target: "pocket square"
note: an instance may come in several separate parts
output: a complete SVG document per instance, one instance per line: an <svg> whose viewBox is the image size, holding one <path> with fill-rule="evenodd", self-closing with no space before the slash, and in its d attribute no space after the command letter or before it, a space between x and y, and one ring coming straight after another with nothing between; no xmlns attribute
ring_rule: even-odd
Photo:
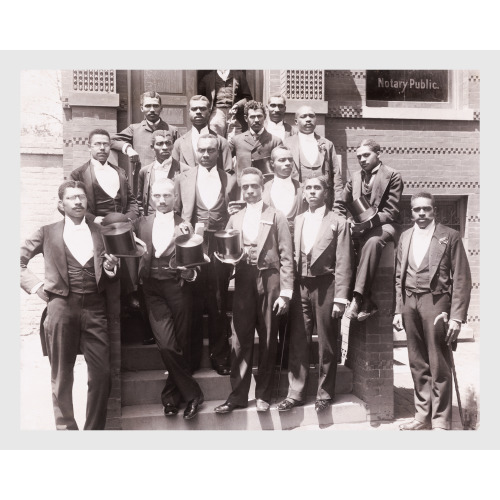
<svg viewBox="0 0 500 500"><path fill-rule="evenodd" d="M273 225L273 221L261 220L260 222L263 224L272 225Z"/></svg>

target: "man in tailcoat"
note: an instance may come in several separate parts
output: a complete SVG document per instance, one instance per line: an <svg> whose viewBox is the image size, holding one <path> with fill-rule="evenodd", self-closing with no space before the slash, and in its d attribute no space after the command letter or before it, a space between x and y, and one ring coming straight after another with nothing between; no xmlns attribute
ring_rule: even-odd
<svg viewBox="0 0 500 500"><path fill-rule="evenodd" d="M140 259L138 272L144 295L150 323L156 343L158 347L168 375L161 397L165 416L177 415L181 399L187 402L183 417L188 420L196 416L204 399L200 387L191 374L190 359L190 345L192 310L192 285L188 282L196 280L197 274L196 269L172 268L172 260L175 256L175 237L192 232L192 226L184 221L173 211L175 196L174 182L168 178L155 180L151 187L151 196L155 211L134 221L134 229L138 237L145 243L147 251Z"/></svg>
<svg viewBox="0 0 500 500"><path fill-rule="evenodd" d="M293 263L292 240L285 216L262 202L263 177L261 171L250 167L243 171L241 179L241 187L244 199L248 203L245 208L231 216L226 229L234 229L240 232L246 257L236 265L233 307L233 332L231 345L231 383L232 391L226 402L214 409L216 413L225 414L247 406L252 373L255 330L259 336L259 359L255 391L257 411L264 412L269 410L272 393L273 376L275 365L279 316L287 312L293 289Z"/></svg>
<svg viewBox="0 0 500 500"><path fill-rule="evenodd" d="M268 118L265 122L265 127L267 131L281 139L284 142L286 138L297 133L296 128L291 126L285 121L286 107L286 99L280 94L273 94L268 98L267 107Z"/></svg>
<svg viewBox="0 0 500 500"><path fill-rule="evenodd" d="M214 255L216 248L215 232L224 229L229 218L228 206L230 201L234 200L235 180L233 175L229 175L223 170L216 167L219 153L217 136L209 134L200 136L197 146L198 165L181 173L175 180L176 192L175 211L187 222L191 223L197 232L203 234L204 242L204 253L210 257L211 262L201 268L195 284L194 313L192 335L192 353L191 358L193 370L199 369L203 344L203 312L205 308L208 314L209 349L212 366L220 375L229 375L229 322L227 316L227 292L232 266L219 261Z"/></svg>
<svg viewBox="0 0 500 500"><path fill-rule="evenodd" d="M401 235L397 251L396 272L396 306L393 324L399 329L405 328L407 337L409 362L414 384L415 417L411 422L401 425L400 430L447 430L451 429L452 409L452 380L450 347L455 343L460 332L462 323L466 321L471 292L471 274L465 250L458 232L435 221L435 202L431 193L419 193L412 196L411 201L412 218L416 224Z"/></svg>
<svg viewBox="0 0 500 500"><path fill-rule="evenodd" d="M105 252L100 227L91 221L86 222L87 197L84 184L70 179L60 186L58 208L64 215L64 220L53 224L43 226L30 237L21 248L20 270L21 274L21 286L27 293L36 294L47 303L46 317L41 330L42 342L48 354L51 370L52 399L57 430L79 430L74 417L72 394L75 360L81 349L88 367L88 385L85 430L101 430L105 428L108 400L111 384L110 355L110 343L107 326L106 305L106 287L116 274L118 258ZM44 254L45 278L43 282L27 268L30 260L38 254Z"/></svg>

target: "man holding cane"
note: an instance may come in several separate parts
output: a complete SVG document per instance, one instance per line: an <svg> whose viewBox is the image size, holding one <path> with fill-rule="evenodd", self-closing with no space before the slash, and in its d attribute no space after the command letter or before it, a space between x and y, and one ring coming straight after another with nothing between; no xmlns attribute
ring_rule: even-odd
<svg viewBox="0 0 500 500"><path fill-rule="evenodd" d="M396 309L393 324L399 329L406 328L409 362L415 389L415 403L416 411L414 421L400 426L400 430L447 430L451 429L452 405L452 361L449 346L456 341L461 329L461 324L465 322L471 293L471 274L464 247L458 232L434 221L435 215L435 202L431 193L419 193L411 197L412 218L415 222L414 226L403 233L398 246L396 269Z"/></svg>

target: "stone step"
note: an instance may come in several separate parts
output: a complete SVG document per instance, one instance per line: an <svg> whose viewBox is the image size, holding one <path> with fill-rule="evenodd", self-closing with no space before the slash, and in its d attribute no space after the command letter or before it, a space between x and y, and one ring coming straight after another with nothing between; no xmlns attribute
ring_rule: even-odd
<svg viewBox="0 0 500 500"><path fill-rule="evenodd" d="M122 360L121 365L123 371L151 370L161 370L165 368L156 344L152 345L142 345L141 342L136 341L131 343L122 344L121 353ZM211 368L208 347L208 338L203 339L203 348L200 368ZM317 337L315 334L312 338L310 357L312 365L318 362L318 352ZM253 365L256 366L258 361L258 338L256 335L254 347L254 356Z"/></svg>
<svg viewBox="0 0 500 500"><path fill-rule="evenodd" d="M358 423L367 421L367 409L365 403L351 394L341 394L336 397L335 403L328 409L318 413L314 410L314 397L308 399L304 406L297 407L287 412L278 412L274 403L268 412L257 412L255 406L255 400L250 400L248 408L238 409L229 414L218 415L213 411L216 406L223 404L225 400L210 401L203 404L198 415L191 420L187 421L183 419L182 415L185 405L181 407L177 416L165 417L163 413L163 408L161 404L126 406L122 407L122 430L283 430L292 429L303 426L316 425L323 427L344 423Z"/></svg>
<svg viewBox="0 0 500 500"><path fill-rule="evenodd" d="M161 403L161 395L167 376L165 370L143 370L130 372L122 372L122 406L153 404ZM230 377L219 375L211 369L200 369L194 375L202 390L206 401L227 399L231 391ZM352 370L342 365L337 366L336 394L345 394L352 392L353 381ZM318 371L316 367L311 367L308 382L307 393L313 396L317 393ZM278 397L286 397L288 386L288 374L284 369L281 374ZM255 398L255 381L253 376L249 393L250 398Z"/></svg>

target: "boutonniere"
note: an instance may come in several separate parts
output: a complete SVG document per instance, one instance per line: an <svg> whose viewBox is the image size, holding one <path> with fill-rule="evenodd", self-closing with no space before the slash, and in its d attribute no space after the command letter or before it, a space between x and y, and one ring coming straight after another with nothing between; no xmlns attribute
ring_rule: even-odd
<svg viewBox="0 0 500 500"><path fill-rule="evenodd" d="M318 140L318 149L320 153L325 154L326 154L326 144L323 142L319 142Z"/></svg>
<svg viewBox="0 0 500 500"><path fill-rule="evenodd" d="M449 241L447 236L445 237L443 237L439 239L439 243L442 244L446 245L448 242Z"/></svg>

